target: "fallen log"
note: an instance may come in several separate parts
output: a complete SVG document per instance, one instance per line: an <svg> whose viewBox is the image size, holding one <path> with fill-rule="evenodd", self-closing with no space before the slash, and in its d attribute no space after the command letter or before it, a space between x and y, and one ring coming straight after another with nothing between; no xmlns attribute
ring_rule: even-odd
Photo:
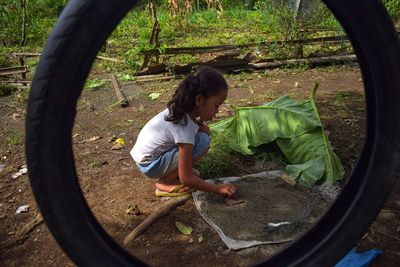
<svg viewBox="0 0 400 267"><path fill-rule="evenodd" d="M163 48L162 53L160 49L151 49L142 51L138 54L143 55L151 55L162 54L166 55L171 54L169 55L182 54L199 54L217 52L228 50L231 50L238 49L238 46L234 45L223 45L219 46L215 46L195 47L188 47L168 48L164 49Z"/></svg>
<svg viewBox="0 0 400 267"><path fill-rule="evenodd" d="M272 68L281 66L285 65L289 65L301 63L312 65L319 65L323 64L334 63L353 62L357 60L357 57L354 55L344 55L342 56L330 56L314 58L294 59L275 61L256 63L250 63L249 66L256 70L268 68Z"/></svg>
<svg viewBox="0 0 400 267"><path fill-rule="evenodd" d="M138 237L144 232L155 222L159 219L167 215L174 209L179 206L183 205L190 197L190 195L186 195L182 197L177 197L170 200L166 202L155 210L154 212L141 223L125 238L123 243L126 245L130 242Z"/></svg>
<svg viewBox="0 0 400 267"><path fill-rule="evenodd" d="M235 50L242 48L248 48L258 46L272 46L283 45L306 44L334 43L339 43L344 41L348 41L348 36L328 36L326 37L322 37L306 39L283 40L271 41L266 41L249 43L238 45L225 45L215 46L193 47L187 47L167 48L162 50L162 52L158 49L151 49L142 51L138 54L142 55L146 55L151 54L151 55L160 54L168 55L181 54L194 54L215 53L224 51Z"/></svg>
<svg viewBox="0 0 400 267"><path fill-rule="evenodd" d="M154 65L152 66L148 66L144 68L136 73L137 76L147 75L156 74L160 74L166 72L167 72L167 65L163 63L161 64Z"/></svg>
<svg viewBox="0 0 400 267"><path fill-rule="evenodd" d="M163 74L153 75L145 75L137 76L136 82L143 82L161 80L168 80L181 78L182 76L191 72L199 66L205 65L213 67L221 71L226 72L251 71L269 68L274 68L286 65L300 64L298 63L308 64L312 66L333 63L353 62L357 60L356 56L351 54L351 55L330 56L310 58L306 58L282 60L270 60L263 62L251 63L251 56L246 56L242 59L238 58L225 58L199 63L194 63L183 65L176 65L171 68L171 71L176 75L172 76L164 76ZM158 71L162 71L161 67ZM165 67L165 73L167 70Z"/></svg>
<svg viewBox="0 0 400 267"><path fill-rule="evenodd" d="M172 68L172 72L177 75L182 74L186 74L192 72L192 70L198 66L207 65L205 66L210 66L224 72L230 72L234 71L238 69L243 69L241 70L249 69L249 66L250 60L246 59L232 58L228 58L230 59L222 60L214 60L201 63L195 63L184 65L177 65Z"/></svg>
<svg viewBox="0 0 400 267"><path fill-rule="evenodd" d="M117 79L114 74L110 74L110 79L114 89L117 97L119 101L118 102L121 106L122 107L128 107L129 105L129 103L125 95L121 89L121 88Z"/></svg>
<svg viewBox="0 0 400 267"><path fill-rule="evenodd" d="M233 58L240 56L240 49L234 49L232 50L228 50L217 53L214 58L215 61L227 60Z"/></svg>

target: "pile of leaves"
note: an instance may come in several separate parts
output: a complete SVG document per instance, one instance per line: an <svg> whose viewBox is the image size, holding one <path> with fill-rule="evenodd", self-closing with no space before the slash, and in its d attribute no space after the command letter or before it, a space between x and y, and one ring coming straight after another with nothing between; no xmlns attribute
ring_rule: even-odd
<svg viewBox="0 0 400 267"><path fill-rule="evenodd" d="M244 155L254 155L259 149L259 147L266 144L275 143L287 159L289 163L285 169L286 173L294 178L299 179L301 183L310 186L318 182L327 182L332 183L342 178L344 170L339 157L335 154L321 123L314 99L318 85L317 83L313 89L309 100L303 101L296 101L287 96L283 96L273 101L260 106L252 107L236 107L234 116L211 125L212 137L216 136L223 135L226 142L224 146L229 146L232 150Z"/></svg>

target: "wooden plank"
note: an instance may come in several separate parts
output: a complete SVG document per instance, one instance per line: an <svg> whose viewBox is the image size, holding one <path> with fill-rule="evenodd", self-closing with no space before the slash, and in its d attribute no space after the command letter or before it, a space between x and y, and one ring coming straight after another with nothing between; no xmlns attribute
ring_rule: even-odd
<svg viewBox="0 0 400 267"><path fill-rule="evenodd" d="M26 57L37 57L41 56L41 53L12 53L12 56L15 57L23 58ZM108 61L119 63L125 63L125 61L120 59L107 57L101 56L96 56L97 59Z"/></svg>
<svg viewBox="0 0 400 267"><path fill-rule="evenodd" d="M159 74L167 72L167 65L163 63L157 65L149 66L136 73L137 76L149 75L154 74Z"/></svg>
<svg viewBox="0 0 400 267"><path fill-rule="evenodd" d="M100 56L96 56L97 59L108 61L118 63L125 63L125 61L115 58L106 57Z"/></svg>
<svg viewBox="0 0 400 267"><path fill-rule="evenodd" d="M183 54L195 54L212 53L241 48L246 48L258 46L270 46L283 45L306 44L337 43L346 42L350 41L346 35L340 36L332 36L304 39L286 40L268 41L248 43L240 45L223 45L215 46L193 47L187 47L167 48L162 50L162 52L158 49L151 49L142 51L139 53L140 55L153 54L162 54L166 55ZM400 33L398 30L398 36Z"/></svg>
<svg viewBox="0 0 400 267"><path fill-rule="evenodd" d="M162 52L158 49L154 49L144 50L140 52L140 55L153 54L166 54L164 55L173 54L197 54L219 52L223 51L236 49L241 48L251 47L263 45L270 45L297 44L328 43L335 43L344 41L348 41L348 37L345 35L340 36L331 36L307 39L285 40L270 41L256 42L239 45L228 45L210 46L192 47L188 47L166 48ZM12 56L17 57L36 57L41 55L41 53L12 53ZM100 59L104 59L106 57L96 56ZM396 29L399 36L400 34L400 29Z"/></svg>
<svg viewBox="0 0 400 267"><path fill-rule="evenodd" d="M129 103L123 91L122 91L118 81L114 74L110 74L110 79L114 89L117 97L122 108L123 107L128 107L129 105Z"/></svg>
<svg viewBox="0 0 400 267"><path fill-rule="evenodd" d="M27 67L23 66L17 66L19 67L14 67L0 68L0 76L14 75L15 74L27 73L28 71Z"/></svg>
<svg viewBox="0 0 400 267"><path fill-rule="evenodd" d="M227 45L215 46L193 47L167 48L162 51L161 53L159 49L152 49L139 52L141 55L152 54L166 54L164 55L173 54L194 54L213 53L220 52L228 50L235 50L241 48L245 48L263 45L264 46L280 45L289 44L300 44L322 43L337 42L348 41L348 36L331 36L327 37L324 37L308 39L283 40L273 41L267 41L250 43L239 45Z"/></svg>
<svg viewBox="0 0 400 267"><path fill-rule="evenodd" d="M181 75L179 75L165 76L161 74L162 75L148 75L138 76L136 82L143 82L160 81L164 81L177 79L181 79L184 77Z"/></svg>
<svg viewBox="0 0 400 267"><path fill-rule="evenodd" d="M0 84L23 84L23 85L27 84L31 84L33 82L29 80L0 80Z"/></svg>
<svg viewBox="0 0 400 267"><path fill-rule="evenodd" d="M198 66L210 66L217 69L221 71L228 72L233 71L239 69L245 69L249 68L249 66L250 60L247 59L229 58L228 59L219 61L220 60L215 60L204 62L187 64L185 65L177 65L171 68L172 72L176 74L177 75L190 73L193 69L194 68Z"/></svg>
<svg viewBox="0 0 400 267"><path fill-rule="evenodd" d="M19 52L15 53L12 53L12 56L15 57L37 57L41 55L41 53L28 53Z"/></svg>
<svg viewBox="0 0 400 267"><path fill-rule="evenodd" d="M126 85L135 84L143 82L162 81L172 80L177 79L181 79L185 76L181 75L177 75L167 76L163 74L160 74L156 75L147 75L137 76L135 81L125 82L124 84Z"/></svg>
<svg viewBox="0 0 400 267"><path fill-rule="evenodd" d="M357 57L354 55L345 55L341 56L330 56L314 58L297 59L293 59L277 61L266 62L256 63L250 63L249 65L253 68L257 70L258 69L270 68L293 64L302 63L313 65L318 65L322 64L333 63L352 62L357 60Z"/></svg>
<svg viewBox="0 0 400 267"><path fill-rule="evenodd" d="M166 55L183 54L199 54L206 53L217 52L236 49L239 47L235 45L223 45L221 46L217 46L195 47L189 47L171 48L167 48L162 50L162 52L158 49L153 49L141 51L139 54L142 55L149 55L162 54Z"/></svg>

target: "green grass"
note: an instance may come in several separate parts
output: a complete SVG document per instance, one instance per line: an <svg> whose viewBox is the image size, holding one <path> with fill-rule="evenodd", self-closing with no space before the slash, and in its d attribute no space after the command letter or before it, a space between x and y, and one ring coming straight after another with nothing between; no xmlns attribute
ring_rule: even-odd
<svg viewBox="0 0 400 267"><path fill-rule="evenodd" d="M350 91L340 91L342 92L337 92L335 95L335 102L338 103L344 103L353 96L352 95Z"/></svg>
<svg viewBox="0 0 400 267"><path fill-rule="evenodd" d="M400 1L396 0L386 0L382 1L384 2L386 9L391 18L394 23L400 20Z"/></svg>
<svg viewBox="0 0 400 267"><path fill-rule="evenodd" d="M89 90L95 90L100 88L104 86L108 81L105 79L98 79L94 78L96 79L91 79L87 80L84 86L84 89Z"/></svg>
<svg viewBox="0 0 400 267"><path fill-rule="evenodd" d="M222 177L228 173L232 172L233 169L237 168L237 161L234 157L232 153L233 152L229 146L228 140L221 134L217 134L216 136L213 136L210 147L209 151L206 155L196 166L196 167L204 178L211 178Z"/></svg>
<svg viewBox="0 0 400 267"><path fill-rule="evenodd" d="M258 147L258 152L254 155L250 156L246 155L242 155L232 150L229 145L230 141L221 132L216 134L213 134L209 151L201 161L197 163L196 167L200 172L203 178L216 178L231 175L238 175L247 174L254 171L258 172L263 170L264 163L271 162L282 164L283 166L287 164L287 160L286 158L275 144L269 144ZM259 166L249 171L247 166Z"/></svg>
<svg viewBox="0 0 400 267"><path fill-rule="evenodd" d="M8 96L12 94L18 90L18 88L17 87L12 85L0 84L0 97L3 97Z"/></svg>
<svg viewBox="0 0 400 267"><path fill-rule="evenodd" d="M86 155L84 160L86 165L90 167L91 168L99 167L105 164L105 161L100 159L95 156L95 154L91 153Z"/></svg>
<svg viewBox="0 0 400 267"><path fill-rule="evenodd" d="M23 139L24 135L20 132L15 130L4 130L5 141L6 143L7 144L11 146L19 145L23 143Z"/></svg>

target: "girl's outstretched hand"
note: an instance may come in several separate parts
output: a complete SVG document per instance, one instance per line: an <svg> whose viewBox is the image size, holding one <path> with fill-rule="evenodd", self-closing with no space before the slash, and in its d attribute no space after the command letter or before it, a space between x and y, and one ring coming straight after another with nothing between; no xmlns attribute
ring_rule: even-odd
<svg viewBox="0 0 400 267"><path fill-rule="evenodd" d="M236 188L231 184L217 184L217 193L222 195L226 197L232 197L236 192Z"/></svg>

